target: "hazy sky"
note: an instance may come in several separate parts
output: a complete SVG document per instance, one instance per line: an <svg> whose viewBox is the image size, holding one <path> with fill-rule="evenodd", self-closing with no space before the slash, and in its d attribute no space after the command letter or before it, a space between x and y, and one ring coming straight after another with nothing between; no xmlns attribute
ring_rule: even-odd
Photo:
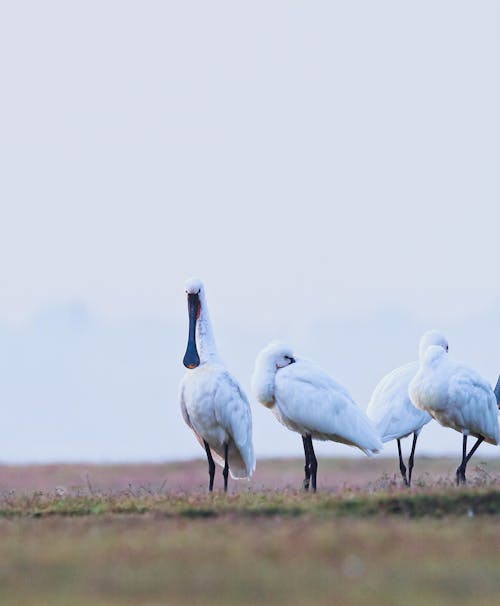
<svg viewBox="0 0 500 606"><path fill-rule="evenodd" d="M163 458L198 455L199 447L183 426L175 400L187 325L183 281L193 274L204 278L221 353L246 387L257 350L278 335L343 379L364 407L377 378L390 369L415 357L419 333L430 326L449 330L451 347L492 381L500 368L499 342L500 84L498 74L500 7L497 2L272 2L255 2L10 2L0 8L0 326L1 392L7 407L8 446L0 459L95 458ZM288 435L265 410L256 412L256 453L300 452L300 438ZM460 437L448 430L449 444L458 446ZM428 450L444 445L438 437L429 441Z"/></svg>

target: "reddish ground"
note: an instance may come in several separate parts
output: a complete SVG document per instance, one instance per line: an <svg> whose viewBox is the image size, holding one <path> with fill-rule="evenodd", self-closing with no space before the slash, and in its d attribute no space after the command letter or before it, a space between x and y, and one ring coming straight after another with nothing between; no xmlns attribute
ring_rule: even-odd
<svg viewBox="0 0 500 606"><path fill-rule="evenodd" d="M41 491L46 492L62 491L72 493L130 491L136 495L144 491L156 494L174 492L205 492L208 478L205 460L195 460L181 463L100 465L83 464L17 465L0 465L0 493ZM374 460L364 459L323 459L319 461L318 490L338 492L347 489L366 490L401 486L401 482L396 459L379 459ZM303 461L299 459L259 460L255 476L250 480L230 481L230 491L257 491L269 489L300 488L303 476ZM414 485L433 485L437 483L453 483L457 461L453 459L435 459L421 458L416 461L414 472ZM496 460L483 461L479 458L469 464L468 475L469 483L500 483L500 462ZM221 468L217 467L215 484L216 490L222 486Z"/></svg>

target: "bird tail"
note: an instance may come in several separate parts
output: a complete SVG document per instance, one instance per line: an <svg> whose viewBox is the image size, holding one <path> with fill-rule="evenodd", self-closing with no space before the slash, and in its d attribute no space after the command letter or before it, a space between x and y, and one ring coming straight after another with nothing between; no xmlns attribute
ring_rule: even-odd
<svg viewBox="0 0 500 606"><path fill-rule="evenodd" d="M360 411L358 418L358 436L360 437L357 444L360 449L370 458L382 451L383 447L382 441L379 433L375 425L365 414Z"/></svg>
<svg viewBox="0 0 500 606"><path fill-rule="evenodd" d="M232 439L229 443L228 452L228 460L230 476L234 479L243 479L251 477L255 469L255 456L254 456L252 444L250 442L250 447L243 450L238 447ZM212 455L215 463L224 468L224 453L223 449L218 449L212 448Z"/></svg>
<svg viewBox="0 0 500 606"><path fill-rule="evenodd" d="M368 458L373 458L373 457L381 452L381 449L369 449L361 448L361 449Z"/></svg>

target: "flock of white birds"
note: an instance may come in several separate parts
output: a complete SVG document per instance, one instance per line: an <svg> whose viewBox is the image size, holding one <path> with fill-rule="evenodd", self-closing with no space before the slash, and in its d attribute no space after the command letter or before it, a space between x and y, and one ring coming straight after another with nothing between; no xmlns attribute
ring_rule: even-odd
<svg viewBox="0 0 500 606"><path fill-rule="evenodd" d="M446 337L435 331L428 331L420 339L419 360L395 369L381 380L375 389L365 414L345 388L314 363L298 356L285 344L272 342L258 354L252 379L252 391L260 403L269 408L284 426L302 436L305 458L303 489L316 491L318 466L312 439L331 440L359 448L369 457L381 451L383 441L397 440L400 468L404 483L409 486L411 482L417 438L424 425L432 419L463 434L462 461L456 472L456 484L465 483L466 465L482 441L497 445L500 440L498 413L500 397L500 378L495 390L474 370L449 358ZM206 452L209 469L209 491L213 490L216 463L223 467L224 488L227 492L229 473L234 478L249 478L255 469L255 458L252 440L252 419L249 401L237 381L224 366L216 347L203 283L198 279L190 279L186 284L189 320L189 338L183 362L188 369L180 384L180 404L184 419ZM400 440L413 434L413 442L407 470L402 457ZM478 439L467 454L467 439L469 435Z"/></svg>

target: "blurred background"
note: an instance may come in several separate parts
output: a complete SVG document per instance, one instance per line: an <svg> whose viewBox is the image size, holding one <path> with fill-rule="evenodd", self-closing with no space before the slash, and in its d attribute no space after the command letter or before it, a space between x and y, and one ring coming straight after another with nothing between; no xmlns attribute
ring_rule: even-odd
<svg viewBox="0 0 500 606"><path fill-rule="evenodd" d="M302 456L302 443L251 397L248 385L256 353L273 338L285 339L300 354L313 358L345 385L364 409L378 380L392 368L417 358L418 338L427 328L437 328L448 336L451 354L474 367L494 385L500 371L500 302L498 228L500 221L500 81L498 75L500 5L494 1L384 2L137 2L117 1L73 3L48 1L5 3L0 10L0 360L0 462L89 461L159 461L198 457L204 454L180 415L177 393L188 329L183 280L195 274L204 280L220 353L249 394L254 415L254 438L257 456ZM460 434L432 423L421 434L420 453L460 455ZM323 444L317 452L342 456L357 454L343 445ZM497 455L496 447L481 446L481 456ZM397 448L389 443L384 452L393 455Z"/></svg>

